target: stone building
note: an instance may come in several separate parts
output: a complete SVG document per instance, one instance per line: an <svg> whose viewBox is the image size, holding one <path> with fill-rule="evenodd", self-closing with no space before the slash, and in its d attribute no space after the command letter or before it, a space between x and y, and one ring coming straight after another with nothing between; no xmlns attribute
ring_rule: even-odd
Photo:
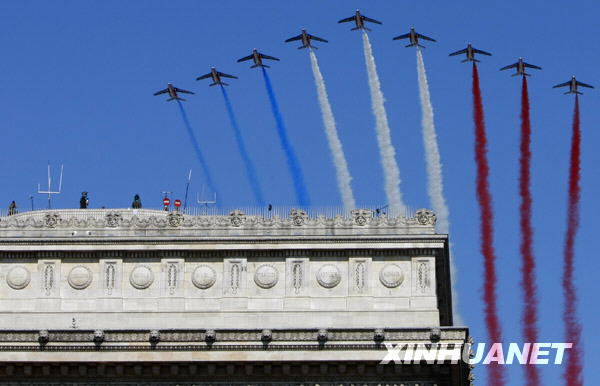
<svg viewBox="0 0 600 386"><path fill-rule="evenodd" d="M52 210L28 212L0 218L0 383L18 384L317 385L382 385L429 386L470 385L470 368L461 361L445 360L381 364L391 344L460 348L469 339L466 327L453 327L447 235L435 234L435 215L423 209L411 217L381 217L368 210L356 210L347 216L309 216L301 210L291 210L288 216L255 216L236 211L223 215L192 215L141 209L116 210Z"/></svg>

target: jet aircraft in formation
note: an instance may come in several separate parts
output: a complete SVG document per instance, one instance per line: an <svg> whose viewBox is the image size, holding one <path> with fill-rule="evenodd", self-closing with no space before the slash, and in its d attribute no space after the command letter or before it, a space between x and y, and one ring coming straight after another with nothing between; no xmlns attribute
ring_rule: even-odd
<svg viewBox="0 0 600 386"><path fill-rule="evenodd" d="M409 47L416 46L420 47L425 48L423 45L419 44L419 39L427 40L429 41L436 42L436 40L434 39L421 34L417 33L413 27L411 27L410 32L406 34L394 37L393 40L409 39L410 44L409 44L404 47Z"/></svg>
<svg viewBox="0 0 600 386"><path fill-rule="evenodd" d="M285 40L285 42L290 42L298 40L301 40L302 44L302 46L298 47L298 49L309 48L313 49L312 48L316 49L319 47L316 47L311 44L311 40L314 40L323 42L327 43L328 41L322 38L312 35L308 34L305 29L301 29L301 34Z"/></svg>
<svg viewBox="0 0 600 386"><path fill-rule="evenodd" d="M363 30L372 31L365 26L365 22L369 22L377 24L382 24L382 22L376 20L365 16L361 14L357 8L355 15L338 21L338 23L354 22L356 26L350 30Z"/></svg>
<svg viewBox="0 0 600 386"><path fill-rule="evenodd" d="M479 60L475 59L475 54L480 54L484 55L491 56L492 54L485 51L474 48L471 43L469 43L466 48L449 54L449 56L453 56L462 54L466 54L466 59L461 62L479 62Z"/></svg>
<svg viewBox="0 0 600 386"><path fill-rule="evenodd" d="M571 80L567 81L567 82L555 85L553 88L568 87L569 87L569 91L568 91L563 94L576 94L583 95L582 93L578 91L578 86L589 88L594 88L593 86L576 80L575 76L572 76Z"/></svg>
<svg viewBox="0 0 600 386"><path fill-rule="evenodd" d="M212 67L210 72L204 75L202 75L196 78L196 80L199 80L211 78L213 82L209 86L221 85L224 86L229 85L220 79L223 77L237 79L239 79L235 76L227 74L217 71L215 67Z"/></svg>
<svg viewBox="0 0 600 386"><path fill-rule="evenodd" d="M523 61L522 57L519 57L517 62L515 63L501 68L500 71L507 70L507 69L516 68L516 72L511 76L523 75L524 76L529 76L531 75L525 72L526 68L530 68L539 70L543 69L541 67L527 63Z"/></svg>
<svg viewBox="0 0 600 386"><path fill-rule="evenodd" d="M165 101L169 101L176 100L182 101L186 100L178 96L178 93L193 94L195 93L193 92L181 89L175 87L170 83L168 83L167 88L162 90L155 93L153 94L156 96L162 94L168 93L170 97L170 98Z"/></svg>
<svg viewBox="0 0 600 386"><path fill-rule="evenodd" d="M358 9L353 16L338 21L338 23L354 22L356 26L350 30L362 30L371 31L365 26L365 22L380 24L383 22L362 15ZM257 49L253 49L251 54L236 61L241 62L252 60L254 64L250 68L262 67L263 68L269 68L269 66L263 63L263 60L271 60L278 61L281 59L258 52ZM302 44L299 49L307 48L316 49L312 44L312 40L328 43L328 40L309 34L304 28L299 35L289 38L284 42L300 41ZM409 39L409 44L405 47L411 47L415 46L425 48L419 43L419 39L435 42L437 41L430 37L417 33L412 26L408 33L394 37L393 40ZM453 56L465 54L466 58L461 62L480 62L475 57L476 54L491 56L491 53L474 48L470 42L466 48L449 54L449 56ZM526 68L541 70L542 68L538 66L524 62L520 56L517 62L503 67L499 70L506 70L514 68L517 70L512 76L522 75L523 76L531 76L526 72ZM210 72L195 79L199 80L211 78L213 82L210 86L220 85L224 86L229 84L222 81L221 77L237 79L237 77L217 71L213 66ZM593 86L576 80L574 75L569 81L554 86L554 88L565 87L569 87L569 91L564 94L583 94L578 91L578 87L594 88ZM153 94L158 95L168 93L170 97L167 101L177 100L184 101L185 99L179 97L178 93L194 94L193 92L177 88L168 82L167 88Z"/></svg>
<svg viewBox="0 0 600 386"><path fill-rule="evenodd" d="M249 68L264 67L268 68L271 66L266 65L263 63L263 59L279 61L281 59L267 55L261 53L256 50L258 49L253 49L252 54L250 55L237 60L238 63L241 62L249 60L253 60L254 64Z"/></svg>

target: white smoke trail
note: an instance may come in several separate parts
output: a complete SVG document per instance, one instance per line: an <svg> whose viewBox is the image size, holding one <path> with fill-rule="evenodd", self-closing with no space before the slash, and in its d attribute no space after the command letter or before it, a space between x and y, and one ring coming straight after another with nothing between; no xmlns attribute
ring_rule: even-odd
<svg viewBox="0 0 600 386"><path fill-rule="evenodd" d="M341 195L344 208L348 210L356 209L356 205L352 189L350 184L352 179L348 167L341 142L338 136L336 125L332 110L329 101L324 80L319 67L316 55L311 48L310 55L312 69L315 80L317 91L319 101L329 146L335 166L338 186Z"/></svg>
<svg viewBox="0 0 600 386"><path fill-rule="evenodd" d="M417 49L417 66L420 97L422 112L422 132L425 151L428 182L428 195L437 218L437 230L441 233L448 233L449 227L449 213L443 193L442 168L436 133L434 123L433 109L431 103L428 83L423 58L420 49Z"/></svg>
<svg viewBox="0 0 600 386"><path fill-rule="evenodd" d="M443 188L442 167L434 121L434 116L433 112L424 62L421 50L417 47L417 68L421 107L422 109L422 130L426 161L428 184L428 193L430 201L437 218L436 226L439 233L449 233L449 210L443 194ZM451 286L453 302L453 313L455 320L455 324L462 324L462 319L458 311L458 300L457 293L455 289L456 269L453 254L450 247L449 265L450 263Z"/></svg>
<svg viewBox="0 0 600 386"><path fill-rule="evenodd" d="M382 93L370 42L367 33L363 33L363 37L364 53L367 69L372 102L372 107L376 122L376 130L378 143L384 175L385 184L384 185L389 207L392 213L404 214L406 209L402 201L402 197L400 189L400 172L395 157L395 151L391 139L390 130L384 105L384 97Z"/></svg>

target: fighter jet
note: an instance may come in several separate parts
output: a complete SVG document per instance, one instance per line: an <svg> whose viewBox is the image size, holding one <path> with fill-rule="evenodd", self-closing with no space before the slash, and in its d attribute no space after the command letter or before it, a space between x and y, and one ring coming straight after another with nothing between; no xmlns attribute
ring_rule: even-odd
<svg viewBox="0 0 600 386"><path fill-rule="evenodd" d="M411 47L416 46L420 47L425 48L423 45L419 44L419 39L427 40L429 41L436 42L436 40L434 39L421 34L417 33L413 27L411 27L410 32L406 34L394 37L393 40L409 39L410 43L404 47Z"/></svg>
<svg viewBox="0 0 600 386"><path fill-rule="evenodd" d="M217 71L215 67L212 67L210 72L207 74L197 77L196 80L200 80L210 78L212 78L213 84L212 82L209 86L221 85L224 86L229 85L221 80L221 78L222 77L237 79L239 79L235 76L227 74Z"/></svg>
<svg viewBox="0 0 600 386"><path fill-rule="evenodd" d="M516 68L516 73L512 74L512 76L522 75L525 76L529 76L531 75L525 72L526 68L529 68L541 70L542 68L538 66L527 63L523 61L522 57L519 57L517 62L515 63L501 68L500 71L509 69L514 68Z"/></svg>
<svg viewBox="0 0 600 386"><path fill-rule="evenodd" d="M480 62L479 60L475 59L475 54L481 54L489 56L493 55L492 54L472 47L471 43L469 43L465 49L454 52L450 54L449 55L449 56L453 56L462 54L466 54L466 59L462 61L462 63L470 61L473 62Z"/></svg>
<svg viewBox="0 0 600 386"><path fill-rule="evenodd" d="M576 80L575 76L572 76L571 80L567 81L568 82L563 83L553 86L553 88L565 87L569 86L569 91L568 91L563 94L576 94L583 95L582 93L578 91L578 86L590 88L594 88L594 87L588 84L583 83Z"/></svg>
<svg viewBox="0 0 600 386"><path fill-rule="evenodd" d="M157 92L152 95L156 95L155 96L162 94L168 93L170 97L167 101L177 100L181 101L185 101L185 99L179 97L177 93L194 94L193 92L181 89L175 87L170 83L168 83L167 88L163 90Z"/></svg>
<svg viewBox="0 0 600 386"><path fill-rule="evenodd" d="M360 29L364 30L371 31L370 29L365 26L365 22L369 22L378 24L382 24L381 22L367 17L363 15L362 16L360 12L357 8L355 15L338 21L338 23L355 22L356 27L355 27L350 30L360 30Z"/></svg>
<svg viewBox="0 0 600 386"><path fill-rule="evenodd" d="M258 49L253 49L251 55L242 58L236 61L239 62L237 63L249 60L253 60L254 64L249 68L264 67L269 68L270 66L263 64L263 59L274 60L279 61L280 59L267 55L261 53L256 50Z"/></svg>
<svg viewBox="0 0 600 386"><path fill-rule="evenodd" d="M316 47L311 44L311 40L314 40L323 42L327 43L328 41L322 38L312 35L308 34L305 29L302 29L301 34L291 38L285 40L285 42L289 42L299 40L301 40L302 44L302 46L298 47L298 49L307 48L312 48L317 49L317 47Z"/></svg>

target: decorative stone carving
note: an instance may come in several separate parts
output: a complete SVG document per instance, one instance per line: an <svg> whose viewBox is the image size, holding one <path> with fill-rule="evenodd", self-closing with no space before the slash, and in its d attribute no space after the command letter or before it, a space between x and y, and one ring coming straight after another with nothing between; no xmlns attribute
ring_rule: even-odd
<svg viewBox="0 0 600 386"><path fill-rule="evenodd" d="M292 275L292 285L296 294L298 294L302 288L303 284L303 261L296 261L292 263L292 267L291 271Z"/></svg>
<svg viewBox="0 0 600 386"><path fill-rule="evenodd" d="M258 267L255 272L254 277L254 281L256 285L264 289L268 289L271 288L277 284L279 274L277 269L273 265L267 264L263 264Z"/></svg>
<svg viewBox="0 0 600 386"><path fill-rule="evenodd" d="M160 340L160 331L156 330L152 330L149 334L149 342L152 344L157 344Z"/></svg>
<svg viewBox="0 0 600 386"><path fill-rule="evenodd" d="M151 286L154 280L154 276L152 271L150 267L143 265L137 265L132 271L130 275L130 283L134 288L139 289L145 289Z"/></svg>
<svg viewBox="0 0 600 386"><path fill-rule="evenodd" d="M44 264L43 274L42 287L45 292L46 296L50 295L54 286L54 264L52 263L46 263L48 264Z"/></svg>
<svg viewBox="0 0 600 386"><path fill-rule="evenodd" d="M105 338L105 335L103 330L95 330L93 339L94 343L99 344L103 342Z"/></svg>
<svg viewBox="0 0 600 386"><path fill-rule="evenodd" d="M441 331L439 328L433 327L435 328L431 328L430 335L430 340L434 343L439 342L441 338Z"/></svg>
<svg viewBox="0 0 600 386"><path fill-rule="evenodd" d="M216 271L212 267L203 264L198 266L192 273L192 282L197 288L202 289L207 289L213 286L216 281Z"/></svg>
<svg viewBox="0 0 600 386"><path fill-rule="evenodd" d="M374 332L374 337L373 337L376 342L382 342L385 338L385 332L383 328L376 328Z"/></svg>
<svg viewBox="0 0 600 386"><path fill-rule="evenodd" d="M422 225L432 225L432 226L436 224L436 216L434 212L430 210L425 209L421 209L416 212L415 216L417 220L418 223Z"/></svg>
<svg viewBox="0 0 600 386"><path fill-rule="evenodd" d="M110 295L112 294L112 291L115 287L116 267L116 263L114 262L107 262L105 265L105 283L107 294Z"/></svg>
<svg viewBox="0 0 600 386"><path fill-rule="evenodd" d="M379 279L382 284L386 287L391 288L395 288L401 285L404 280L404 274L402 268L396 264L386 264L381 270L379 275Z"/></svg>
<svg viewBox="0 0 600 386"><path fill-rule="evenodd" d="M182 214L180 213L170 212L167 217L167 219L169 226L174 227L180 227L182 224L184 219Z"/></svg>
<svg viewBox="0 0 600 386"><path fill-rule="evenodd" d="M417 282L418 288L422 293L426 292L429 288L431 284L430 282L429 263L428 261L422 261L418 263L417 274Z"/></svg>
<svg viewBox="0 0 600 386"><path fill-rule="evenodd" d="M308 219L308 215L307 214L304 210L298 209L292 209L290 212L290 216L292 220L293 225L297 226L301 226L305 224L306 223Z"/></svg>
<svg viewBox="0 0 600 386"><path fill-rule="evenodd" d="M209 343L216 341L216 331L211 329L210 329L205 332L205 341Z"/></svg>
<svg viewBox="0 0 600 386"><path fill-rule="evenodd" d="M317 280L320 285L325 288L332 288L336 286L340 283L341 279L341 275L340 271L338 267L332 264L325 264L318 270L317 275Z"/></svg>
<svg viewBox="0 0 600 386"><path fill-rule="evenodd" d="M40 330L38 334L38 342L42 345L44 345L48 343L50 339L50 335L48 331L46 330Z"/></svg>
<svg viewBox="0 0 600 386"><path fill-rule="evenodd" d="M363 292L366 286L366 262L364 261L358 261L355 263L354 270L354 283L358 292Z"/></svg>
<svg viewBox="0 0 600 386"><path fill-rule="evenodd" d="M30 282L31 278L30 272L26 267L20 266L15 266L8 271L6 278L7 284L12 288L16 290L20 290L26 288Z"/></svg>
<svg viewBox="0 0 600 386"><path fill-rule="evenodd" d="M367 225L368 219L372 217L372 210L362 209L351 210L351 214L353 218L355 224L360 225L358 226L363 226Z"/></svg>
<svg viewBox="0 0 600 386"><path fill-rule="evenodd" d="M44 223L46 227L51 228L55 228L61 220L60 215L59 215L55 213L49 213L45 215L44 219Z"/></svg>
<svg viewBox="0 0 600 386"><path fill-rule="evenodd" d="M68 275L67 280L70 286L75 289L80 290L87 288L91 284L92 280L92 273L89 268L82 265L78 265L71 269Z"/></svg>
<svg viewBox="0 0 600 386"><path fill-rule="evenodd" d="M243 212L238 210L234 210L229 214L230 220L231 225L235 227L239 227L243 225L243 224L246 220L246 216Z"/></svg>
<svg viewBox="0 0 600 386"><path fill-rule="evenodd" d="M110 212L105 215L106 220L106 225L109 227L115 227L119 226L119 225L122 220L122 216L120 213L116 212Z"/></svg>
<svg viewBox="0 0 600 386"><path fill-rule="evenodd" d="M261 333L261 340L264 342L270 342L272 339L272 331L268 329L263 329Z"/></svg>
<svg viewBox="0 0 600 386"><path fill-rule="evenodd" d="M232 294L236 294L240 286L241 277L242 273L242 267L241 262L231 262L230 266L229 279L229 283Z"/></svg>
<svg viewBox="0 0 600 386"><path fill-rule="evenodd" d="M178 267L177 263L168 263L167 268L167 285L169 289L169 294L172 295L174 294L178 283Z"/></svg>
<svg viewBox="0 0 600 386"><path fill-rule="evenodd" d="M323 343L328 340L328 333L327 329L319 329L317 335L317 340L322 343Z"/></svg>

